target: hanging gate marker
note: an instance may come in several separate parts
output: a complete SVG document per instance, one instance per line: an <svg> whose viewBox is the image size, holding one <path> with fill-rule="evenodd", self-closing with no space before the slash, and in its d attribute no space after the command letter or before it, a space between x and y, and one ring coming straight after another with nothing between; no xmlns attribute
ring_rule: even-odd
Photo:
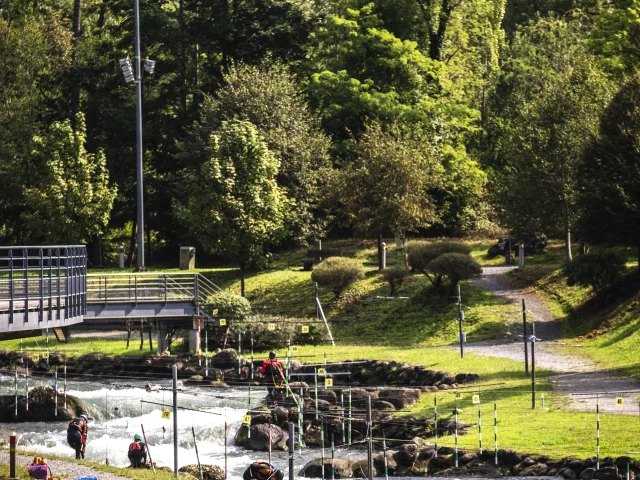
<svg viewBox="0 0 640 480"><path fill-rule="evenodd" d="M479 447L479 451L482 456L483 451L482 440L482 424L481 409L481 405L479 395L474 395L474 400L473 398L474 403L477 403L478 407L478 431ZM477 396L477 402L475 401Z"/></svg>
<svg viewBox="0 0 640 480"><path fill-rule="evenodd" d="M600 423L599 404L599 400L597 395L596 406L596 470L599 470L600 464Z"/></svg>
<svg viewBox="0 0 640 480"><path fill-rule="evenodd" d="M497 467L498 463L498 441L497 414L497 404L498 403L494 402L494 458L495 464Z"/></svg>
<svg viewBox="0 0 640 480"><path fill-rule="evenodd" d="M438 456L438 425L437 404L437 397L434 393L434 438L435 454L435 458L439 457Z"/></svg>

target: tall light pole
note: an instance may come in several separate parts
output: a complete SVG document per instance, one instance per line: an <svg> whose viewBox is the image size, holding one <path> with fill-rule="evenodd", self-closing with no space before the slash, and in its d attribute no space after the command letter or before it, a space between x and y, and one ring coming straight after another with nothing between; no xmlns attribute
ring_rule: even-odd
<svg viewBox="0 0 640 480"><path fill-rule="evenodd" d="M142 75L140 45L140 33L139 0L134 0L135 30L135 72L132 68L129 56L119 61L127 84L133 81L136 85L136 167L137 173L136 177L137 205L137 241L138 245L137 256L137 270L141 271L145 270L144 252L144 217L143 194L143 156L142 133ZM155 61L146 59L144 65L145 70L150 73L154 73Z"/></svg>
<svg viewBox="0 0 640 480"><path fill-rule="evenodd" d="M141 68L140 35L139 0L134 0L135 18L135 58L136 90L136 138L137 178L137 239L138 243L137 264L137 270L141 271L145 270L144 252L144 218L143 195L143 155L142 132L142 75Z"/></svg>

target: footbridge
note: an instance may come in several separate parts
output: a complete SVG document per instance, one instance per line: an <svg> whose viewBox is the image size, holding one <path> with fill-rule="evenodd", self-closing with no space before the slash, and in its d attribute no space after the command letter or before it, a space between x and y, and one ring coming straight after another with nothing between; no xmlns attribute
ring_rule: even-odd
<svg viewBox="0 0 640 480"><path fill-rule="evenodd" d="M141 318L170 319L183 318L191 327L193 318L209 317L203 307L208 297L221 289L201 274L190 272L112 273L88 274L86 248L82 245L65 246L22 246L0 247L0 339L19 338L40 333L44 329L59 329L86 321L117 320L131 320Z"/></svg>

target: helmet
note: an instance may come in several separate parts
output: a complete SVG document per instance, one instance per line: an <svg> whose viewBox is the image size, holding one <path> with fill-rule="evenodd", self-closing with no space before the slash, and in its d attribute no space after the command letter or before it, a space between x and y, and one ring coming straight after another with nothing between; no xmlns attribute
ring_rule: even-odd
<svg viewBox="0 0 640 480"><path fill-rule="evenodd" d="M88 422L88 418L86 414L82 414L81 416L80 414L80 418L84 419L85 422Z"/></svg>
<svg viewBox="0 0 640 480"><path fill-rule="evenodd" d="M272 359L276 358L276 354L275 351L270 351L269 354L269 358Z"/></svg>
<svg viewBox="0 0 640 480"><path fill-rule="evenodd" d="M273 474L273 477L277 480L283 480L284 478L284 474L281 470L277 469Z"/></svg>
<svg viewBox="0 0 640 480"><path fill-rule="evenodd" d="M140 441L142 440L142 436L139 434L135 434L134 436L134 440L136 441Z"/></svg>

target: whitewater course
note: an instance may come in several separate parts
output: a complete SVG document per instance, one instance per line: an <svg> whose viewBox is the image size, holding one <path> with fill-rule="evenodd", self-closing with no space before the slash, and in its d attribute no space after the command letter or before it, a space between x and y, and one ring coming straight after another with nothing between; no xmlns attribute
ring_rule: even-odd
<svg viewBox="0 0 640 480"><path fill-rule="evenodd" d="M438 444L438 437L465 435L471 426L459 422L454 410L427 418L396 416L418 400L422 393L470 388L481 379L473 373L455 374L390 361L352 361L303 365L287 358L288 387L286 396L267 406L266 389L257 383L257 372L262 362L240 359L233 348L219 352L205 369L195 357L177 361L169 357L109 357L93 354L66 360L60 355L38 360L16 352L0 351L0 421L5 430L18 434L18 449L65 457L75 456L65 439L69 420L84 412L91 417L85 459L120 467L128 466L127 449L135 433L144 433L151 457L158 467L174 467L174 422L177 417L178 468L199 463L219 467L215 475L204 477L214 479L238 479L252 461L268 461L287 474L290 456L287 448L290 428L294 428L294 472L296 477L319 478L365 478L370 475L368 459L371 454L372 476L392 475L397 478L429 475L459 477L559 476L566 479L597 480L621 480L640 469L630 457L551 460L541 455L524 455L506 448L486 448L481 453ZM177 416L173 412L173 394L177 395ZM174 392L173 371L179 379Z"/></svg>

